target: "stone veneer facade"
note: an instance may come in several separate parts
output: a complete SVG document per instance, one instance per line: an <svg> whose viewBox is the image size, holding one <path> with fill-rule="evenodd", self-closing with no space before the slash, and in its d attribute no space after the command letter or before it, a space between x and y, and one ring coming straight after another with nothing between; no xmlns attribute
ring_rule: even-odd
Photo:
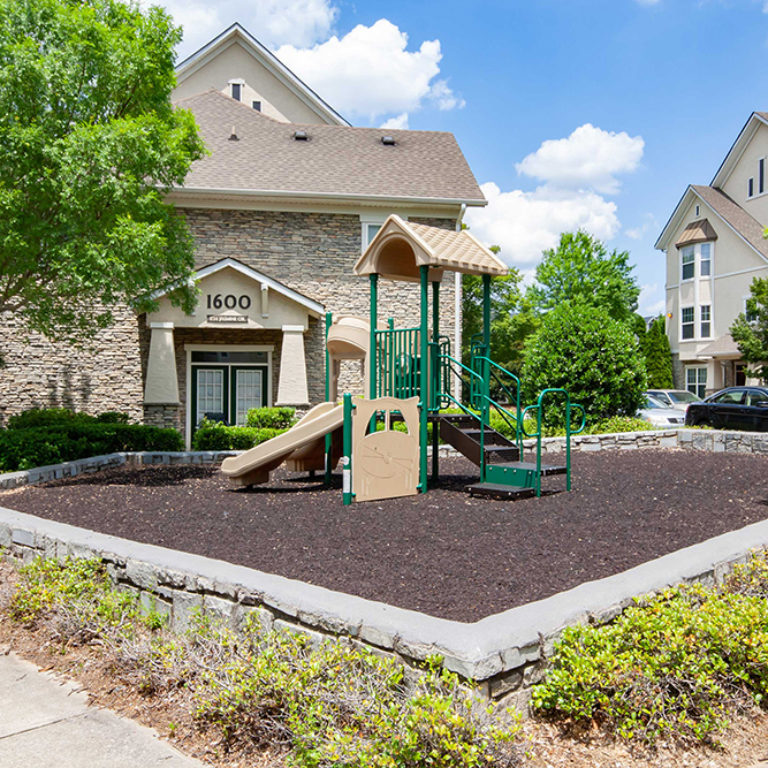
<svg viewBox="0 0 768 768"><path fill-rule="evenodd" d="M12 414L34 407L67 407L93 413L109 410L125 411L135 420L163 426L173 426L184 431L186 407L186 344L272 344L272 393L276 398L282 335L277 330L174 328L174 336L181 407L142 404L150 335L144 315L138 317L126 307L116 307L116 323L80 349L19 330L12 317L5 317L0 335L0 350L7 366L0 371L0 425ZM196 268L201 268L230 256L324 305L330 313L369 316L368 279L354 276L353 267L361 253L361 223L358 215L315 213L186 209L185 214L196 244ZM379 290L379 321L392 317L397 328L419 324L419 285L381 280ZM324 320L311 319L304 338L310 403L324 400ZM455 286L453 273L446 273L441 288L441 332L449 336L455 349ZM362 388L357 364L346 366L343 385L354 391ZM416 222L454 229L456 220L413 218Z"/></svg>

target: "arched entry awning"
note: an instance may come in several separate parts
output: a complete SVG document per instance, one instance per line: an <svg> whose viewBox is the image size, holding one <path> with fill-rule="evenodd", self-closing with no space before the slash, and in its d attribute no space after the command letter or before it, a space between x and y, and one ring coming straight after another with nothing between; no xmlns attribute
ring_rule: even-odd
<svg viewBox="0 0 768 768"><path fill-rule="evenodd" d="M508 274L508 266L466 231L456 231L405 221L393 213L386 221L355 265L354 272L358 275L376 274L393 280L416 282L420 280L420 268L426 265L430 269L429 281L440 280L443 270L448 270L468 274L496 276Z"/></svg>

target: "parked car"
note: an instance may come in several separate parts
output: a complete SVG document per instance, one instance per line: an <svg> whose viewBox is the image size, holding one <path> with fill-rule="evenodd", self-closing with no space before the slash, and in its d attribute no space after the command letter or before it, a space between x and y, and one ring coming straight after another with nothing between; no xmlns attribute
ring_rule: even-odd
<svg viewBox="0 0 768 768"><path fill-rule="evenodd" d="M768 388L758 387L730 387L713 394L700 403L691 403L686 413L686 424L692 426L708 425L713 427L746 430L768 431Z"/></svg>
<svg viewBox="0 0 768 768"><path fill-rule="evenodd" d="M637 417L659 428L683 426L685 419L684 414L679 410L667 407L663 402L650 395L646 394L645 402L642 408L638 412Z"/></svg>
<svg viewBox="0 0 768 768"><path fill-rule="evenodd" d="M652 396L663 403L666 407L676 409L685 412L690 404L696 402L701 402L701 398L697 395L687 390L663 389L648 390L645 394Z"/></svg>

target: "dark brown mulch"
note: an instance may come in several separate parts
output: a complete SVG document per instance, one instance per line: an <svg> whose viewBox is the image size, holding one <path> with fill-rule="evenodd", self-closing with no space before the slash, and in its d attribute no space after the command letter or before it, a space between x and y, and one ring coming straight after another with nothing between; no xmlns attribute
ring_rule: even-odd
<svg viewBox="0 0 768 768"><path fill-rule="evenodd" d="M646 450L573 454L573 492L511 502L469 498L462 488L476 477L473 466L461 458L441 461L442 483L426 495L343 506L337 480L334 488L287 477L251 490L232 490L216 469L197 467L155 467L109 471L0 494L1 506L131 539L201 554L449 619L471 621L628 569L645 561L768 517L768 459L759 456ZM548 489L564 488L564 477L546 479Z"/></svg>

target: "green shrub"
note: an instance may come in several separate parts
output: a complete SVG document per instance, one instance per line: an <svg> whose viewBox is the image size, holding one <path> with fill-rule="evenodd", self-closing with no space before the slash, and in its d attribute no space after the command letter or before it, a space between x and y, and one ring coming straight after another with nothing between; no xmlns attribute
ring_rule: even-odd
<svg viewBox="0 0 768 768"><path fill-rule="evenodd" d="M295 409L290 407L266 407L262 408L249 409L247 416L247 426L253 428L284 430L290 428L296 422L295 413Z"/></svg>
<svg viewBox="0 0 768 768"><path fill-rule="evenodd" d="M642 401L645 387L645 373L643 360L639 352L637 338L625 324L610 318L603 310L589 305L564 302L544 316L540 327L528 345L521 377L525 403L534 403L542 390L549 387L566 389L572 401L585 407L588 425L617 415L634 416ZM546 400L542 420L546 427L563 426L562 402L553 397Z"/></svg>
<svg viewBox="0 0 768 768"><path fill-rule="evenodd" d="M194 434L192 441L192 450L247 450L282 433L285 429L258 428L248 427L229 427L222 424L204 421Z"/></svg>
<svg viewBox="0 0 768 768"><path fill-rule="evenodd" d="M11 471L27 469L110 453L129 451L180 451L184 449L183 440L176 430L151 426L113 423L100 423L77 418L57 425L0 430L0 471Z"/></svg>
<svg viewBox="0 0 768 768"><path fill-rule="evenodd" d="M76 412L66 408L46 408L42 409L30 409L10 417L7 425L7 429L23 429L41 427L52 427L76 424L109 423L117 423L126 424L130 421L128 414L119 412L105 412L95 416L81 412Z"/></svg>
<svg viewBox="0 0 768 768"><path fill-rule="evenodd" d="M721 588L707 589L698 584L669 589L656 596L639 600L607 627L581 626L567 628L558 644L545 682L532 690L535 709L577 720L596 720L615 730L621 737L653 742L660 737L715 743L716 734L727 726L732 708L751 702L763 703L768 690L768 566L764 555L737 569Z"/></svg>

